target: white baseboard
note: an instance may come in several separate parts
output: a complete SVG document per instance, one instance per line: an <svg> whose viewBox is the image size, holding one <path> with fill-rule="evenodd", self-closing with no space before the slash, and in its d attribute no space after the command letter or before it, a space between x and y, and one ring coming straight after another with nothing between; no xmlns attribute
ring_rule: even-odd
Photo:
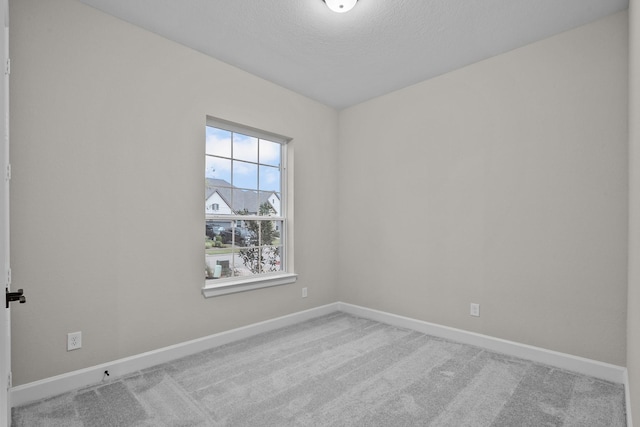
<svg viewBox="0 0 640 427"><path fill-rule="evenodd" d="M625 403L627 423L627 427L633 427L631 408L630 391L630 387L628 374L628 370L625 368L624 376L625 398Z"/></svg>
<svg viewBox="0 0 640 427"><path fill-rule="evenodd" d="M340 302L338 303L340 311L361 317L443 338L483 348L500 353L529 360L574 372L621 384L623 384L626 368L619 366L528 345L454 328L444 326L397 315L372 309Z"/></svg>
<svg viewBox="0 0 640 427"><path fill-rule="evenodd" d="M346 303L338 302L201 338L133 356L14 387L10 389L10 401L12 406L20 406L31 402L99 383L103 380L105 370L109 371L111 380L163 363L276 329L292 325L317 317L339 311L357 316L451 340L522 358L614 382L623 384L628 397L628 381L626 368L575 356L470 332L392 314ZM629 413L628 425L631 426Z"/></svg>
<svg viewBox="0 0 640 427"><path fill-rule="evenodd" d="M280 317L178 344L133 356L75 371L14 387L9 390L11 406L18 406L88 386L100 383L103 379L105 369L110 372L110 380L164 363L259 334L295 324L317 317L339 311L338 302L326 305Z"/></svg>

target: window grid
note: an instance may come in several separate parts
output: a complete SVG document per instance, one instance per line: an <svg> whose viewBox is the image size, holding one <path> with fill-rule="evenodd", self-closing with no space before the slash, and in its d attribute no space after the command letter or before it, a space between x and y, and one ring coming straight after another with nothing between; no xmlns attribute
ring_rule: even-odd
<svg viewBox="0 0 640 427"><path fill-rule="evenodd" d="M205 213L208 233L211 222L211 237L215 237L214 244L221 243L221 238L216 233L215 224L229 224L228 230L218 226L218 232L230 237L231 256L225 260L217 260L214 266L207 260L206 276L208 284L224 277L232 278L245 277L247 269L255 276L286 272L286 214L284 210L286 205L284 198L286 181L285 177L286 151L285 141L281 141L254 135L250 132L225 129L214 125L207 126L220 130L225 130L230 133L230 156L206 153L207 158L227 160L230 164L229 181L230 201L230 214ZM236 157L236 139L239 135L254 138L256 147L256 162ZM236 185L236 161L238 166L245 164L254 165L256 170L256 182L254 188ZM278 144L279 149L277 166L262 161L261 148L261 141ZM261 183L262 176L261 167L272 169L278 172L278 187L274 190L263 190ZM240 195L239 191L245 193L254 192L255 202L251 212L245 209L241 214L234 208L241 205L235 199ZM268 196L265 202L261 203L261 193ZM272 203L279 200L277 213ZM269 241L264 240L266 235Z"/></svg>

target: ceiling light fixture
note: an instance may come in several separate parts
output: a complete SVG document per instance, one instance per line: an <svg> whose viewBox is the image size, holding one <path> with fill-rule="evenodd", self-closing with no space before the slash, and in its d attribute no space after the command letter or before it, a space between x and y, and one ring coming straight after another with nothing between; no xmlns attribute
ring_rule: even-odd
<svg viewBox="0 0 640 427"><path fill-rule="evenodd" d="M335 12L342 13L347 12L353 8L358 0L323 0L330 9Z"/></svg>

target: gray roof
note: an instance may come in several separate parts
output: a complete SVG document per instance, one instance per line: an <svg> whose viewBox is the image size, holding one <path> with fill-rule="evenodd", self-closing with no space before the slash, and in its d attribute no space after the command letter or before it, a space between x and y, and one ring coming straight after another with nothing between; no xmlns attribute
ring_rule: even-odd
<svg viewBox="0 0 640 427"><path fill-rule="evenodd" d="M261 192L250 190L239 189L232 186L229 182L220 179L206 178L205 200L209 199L216 191L220 196L235 213L246 210L249 214L254 214L258 212L258 207L265 203L270 203L269 197L274 194L279 198L278 194L272 191L265 192Z"/></svg>

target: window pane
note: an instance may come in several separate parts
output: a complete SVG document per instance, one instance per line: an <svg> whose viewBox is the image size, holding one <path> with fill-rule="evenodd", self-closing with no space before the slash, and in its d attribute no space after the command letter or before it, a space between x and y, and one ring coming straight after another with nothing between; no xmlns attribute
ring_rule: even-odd
<svg viewBox="0 0 640 427"><path fill-rule="evenodd" d="M252 137L237 133L233 133L233 155L234 159L244 160L251 162L258 162L258 138Z"/></svg>
<svg viewBox="0 0 640 427"><path fill-rule="evenodd" d="M272 245L274 240L274 226L273 221L266 220L264 221L260 221L260 228L258 238L259 236L259 245L263 246L266 245Z"/></svg>
<svg viewBox="0 0 640 427"><path fill-rule="evenodd" d="M232 189L233 205L233 209L237 215L256 215L258 212L258 205L257 192L248 190Z"/></svg>
<svg viewBox="0 0 640 427"><path fill-rule="evenodd" d="M231 132L207 126L206 129L206 154L215 155L226 157L231 157Z"/></svg>
<svg viewBox="0 0 640 427"><path fill-rule="evenodd" d="M220 168L214 166L225 162L228 164L227 169L230 169L230 160L226 160L207 156L207 171L215 170L215 173L205 173L205 213L221 215L228 214L232 214L231 201L231 190L230 177L219 173ZM219 176L226 179L213 178Z"/></svg>
<svg viewBox="0 0 640 427"><path fill-rule="evenodd" d="M230 244L225 243L225 230L231 229L231 222L227 222L211 221L206 221L205 234L205 275L207 279L218 279L230 277L232 272L231 267L232 251L233 249Z"/></svg>
<svg viewBox="0 0 640 427"><path fill-rule="evenodd" d="M264 273L281 271L282 266L281 263L281 255L282 251L280 246L266 246L261 248L261 271Z"/></svg>
<svg viewBox="0 0 640 427"><path fill-rule="evenodd" d="M230 245L216 243L216 240L208 240L205 244L205 259L206 263L205 268L205 275L207 279L219 279L231 277L233 276L233 254ZM237 248L234 252L238 252Z"/></svg>
<svg viewBox="0 0 640 427"><path fill-rule="evenodd" d="M205 174L205 178L222 180L226 181L228 187L231 185L231 160L224 159L218 157L206 156Z"/></svg>
<svg viewBox="0 0 640 427"><path fill-rule="evenodd" d="M278 202L278 198L274 195L277 193L271 192L258 192L258 201L259 205L257 215L264 216L278 216L281 214L280 209L280 205Z"/></svg>
<svg viewBox="0 0 640 427"><path fill-rule="evenodd" d="M259 163L271 165L277 167L281 166L281 145L270 141L261 139L259 147L260 153Z"/></svg>
<svg viewBox="0 0 640 427"><path fill-rule="evenodd" d="M258 274L258 270L253 270L257 267L257 263L254 260L256 256L258 248L253 247L251 248L241 248L238 252L234 254L234 267L236 276L251 276L255 274Z"/></svg>
<svg viewBox="0 0 640 427"><path fill-rule="evenodd" d="M260 165L259 170L259 189L265 191L269 191L280 192L280 169L276 167L266 166Z"/></svg>
<svg viewBox="0 0 640 427"><path fill-rule="evenodd" d="M258 165L234 160L233 163L233 179L232 183L234 187L254 190L258 190Z"/></svg>
<svg viewBox="0 0 640 427"><path fill-rule="evenodd" d="M238 275L247 276L264 273L281 271L281 260L280 255L282 251L281 247L277 246L263 246L259 247L252 247L242 248L234 255L235 269Z"/></svg>

